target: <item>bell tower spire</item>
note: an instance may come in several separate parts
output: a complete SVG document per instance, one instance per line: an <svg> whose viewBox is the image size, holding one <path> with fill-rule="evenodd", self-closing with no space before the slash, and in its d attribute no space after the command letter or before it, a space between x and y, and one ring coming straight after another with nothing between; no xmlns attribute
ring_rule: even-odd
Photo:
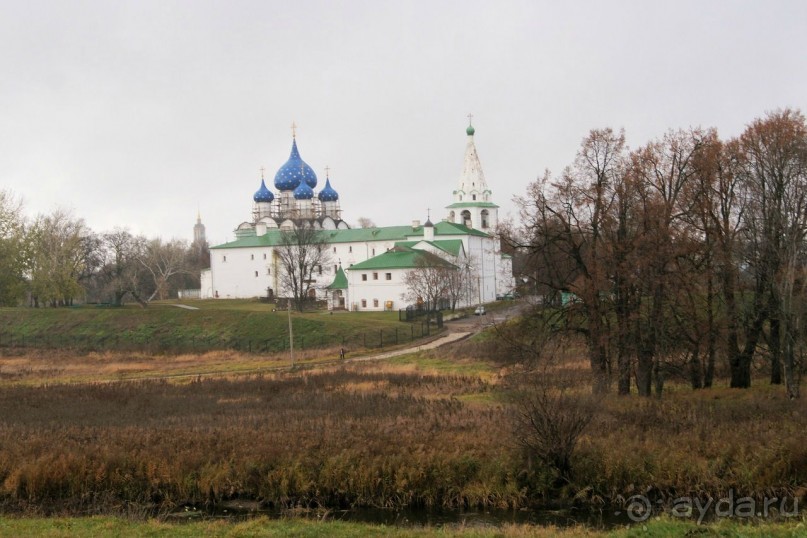
<svg viewBox="0 0 807 538"><path fill-rule="evenodd" d="M466 130L467 140L462 172L458 181L457 187L453 192L453 203L447 207L449 212L448 217L449 222L460 224L489 233L493 231L498 223L497 214L498 206L492 202L492 192L488 187L475 145L475 129L472 124L473 114L468 114L469 124Z"/></svg>

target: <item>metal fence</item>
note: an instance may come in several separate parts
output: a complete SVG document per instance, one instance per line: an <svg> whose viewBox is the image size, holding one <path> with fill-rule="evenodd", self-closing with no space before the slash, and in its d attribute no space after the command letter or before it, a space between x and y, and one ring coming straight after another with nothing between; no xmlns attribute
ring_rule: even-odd
<svg viewBox="0 0 807 538"><path fill-rule="evenodd" d="M263 339L246 338L190 337L159 336L155 337L134 337L124 331L119 334L106 336L74 335L61 335L0 331L0 348L72 350L85 352L94 351L138 351L152 353L175 354L224 350L235 350L252 353L265 353L280 352L289 349L289 336ZM377 349L415 341L429 336L439 330L424 320L399 327L340 334L295 335L293 344L296 350L340 347L349 352L359 349Z"/></svg>
<svg viewBox="0 0 807 538"><path fill-rule="evenodd" d="M451 305L449 300L445 299L441 299L434 305L427 302L407 306L405 309L399 309L399 321L405 321L409 322L417 320L424 317L434 319L438 319L438 326L442 328L442 310L450 309Z"/></svg>

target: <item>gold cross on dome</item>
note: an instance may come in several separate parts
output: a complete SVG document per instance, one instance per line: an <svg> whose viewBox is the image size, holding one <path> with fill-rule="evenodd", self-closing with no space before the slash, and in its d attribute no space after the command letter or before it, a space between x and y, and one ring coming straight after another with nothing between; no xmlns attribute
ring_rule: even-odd
<svg viewBox="0 0 807 538"><path fill-rule="evenodd" d="M262 180L266 178L264 178L265 167L262 166L259 170L261 172L261 176Z"/></svg>
<svg viewBox="0 0 807 538"><path fill-rule="evenodd" d="M293 138L296 138L296 129L297 127L295 122L294 121L291 125L292 132Z"/></svg>
<svg viewBox="0 0 807 538"><path fill-rule="evenodd" d="M467 117L469 118L469 125L473 124L472 123L472 118L473 116L470 112Z"/></svg>
<svg viewBox="0 0 807 538"><path fill-rule="evenodd" d="M329 176L329 173L330 167L328 166L325 167L326 174L326 178L330 177Z"/></svg>

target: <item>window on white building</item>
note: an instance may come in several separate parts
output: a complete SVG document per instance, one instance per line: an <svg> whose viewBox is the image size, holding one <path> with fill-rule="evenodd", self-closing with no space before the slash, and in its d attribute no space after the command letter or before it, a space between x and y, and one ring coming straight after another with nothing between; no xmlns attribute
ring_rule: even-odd
<svg viewBox="0 0 807 538"><path fill-rule="evenodd" d="M254 254L251 254L250 257L251 260L254 260Z"/></svg>
<svg viewBox="0 0 807 538"><path fill-rule="evenodd" d="M349 246L349 253L352 253L352 246Z"/></svg>
<svg viewBox="0 0 807 538"><path fill-rule="evenodd" d="M227 259L226 255L223 255L222 258L222 262L226 262L227 260Z"/></svg>
<svg viewBox="0 0 807 538"><path fill-rule="evenodd" d="M258 271L255 271L254 273L255 277L258 277L259 275Z"/></svg>
<svg viewBox="0 0 807 538"><path fill-rule="evenodd" d="M373 305L374 307L378 307L379 306L379 302L378 299L373 299Z"/></svg>
<svg viewBox="0 0 807 538"><path fill-rule="evenodd" d="M362 299L361 302L362 307L366 309L367 303L366 299Z"/></svg>
<svg viewBox="0 0 807 538"><path fill-rule="evenodd" d="M378 280L378 274L379 273L375 272L373 274L373 280Z"/></svg>
<svg viewBox="0 0 807 538"><path fill-rule="evenodd" d="M271 269L269 268L267 268L267 275L271 275Z"/></svg>
<svg viewBox="0 0 807 538"><path fill-rule="evenodd" d="M361 275L362 277L362 281L367 281L367 274L363 274Z"/></svg>
<svg viewBox="0 0 807 538"><path fill-rule="evenodd" d="M385 273L385 279L389 281L390 280L392 280L392 274L390 273Z"/></svg>
<svg viewBox="0 0 807 538"><path fill-rule="evenodd" d="M267 257L266 253L263 253L263 259L266 260L267 258Z"/></svg>

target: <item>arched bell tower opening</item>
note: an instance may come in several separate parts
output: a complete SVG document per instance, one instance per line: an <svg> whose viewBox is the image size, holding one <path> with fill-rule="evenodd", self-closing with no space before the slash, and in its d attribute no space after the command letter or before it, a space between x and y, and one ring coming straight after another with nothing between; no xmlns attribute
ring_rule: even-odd
<svg viewBox="0 0 807 538"><path fill-rule="evenodd" d="M469 210L465 210L461 212L461 224L462 224L470 228L474 226L472 226L472 221L471 214Z"/></svg>

